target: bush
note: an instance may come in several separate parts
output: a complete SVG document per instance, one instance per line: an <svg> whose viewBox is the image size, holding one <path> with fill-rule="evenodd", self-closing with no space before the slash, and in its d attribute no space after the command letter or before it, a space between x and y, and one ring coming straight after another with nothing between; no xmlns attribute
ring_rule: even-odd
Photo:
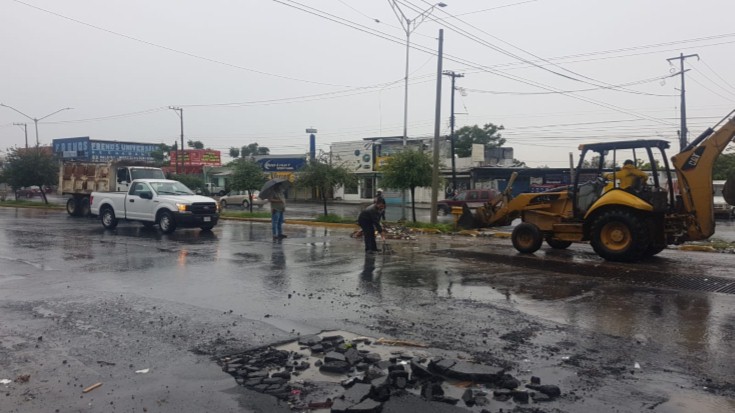
<svg viewBox="0 0 735 413"><path fill-rule="evenodd" d="M318 215L315 220L317 222L333 223L356 224L356 218L352 217L346 218L338 215L332 214L328 214L326 215Z"/></svg>

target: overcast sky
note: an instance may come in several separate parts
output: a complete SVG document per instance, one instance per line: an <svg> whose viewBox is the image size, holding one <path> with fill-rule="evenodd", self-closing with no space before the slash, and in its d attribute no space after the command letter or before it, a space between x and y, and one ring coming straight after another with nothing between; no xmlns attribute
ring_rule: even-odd
<svg viewBox="0 0 735 413"><path fill-rule="evenodd" d="M223 151L255 142L277 155L308 152L307 128L317 128L317 149L328 150L329 142L402 135L406 35L388 0L200 0L0 0L0 102L38 119L65 107L72 107L38 122L40 143L45 145L55 138L85 136L95 139L173 144L180 137L179 118L169 106L183 107L185 140L201 140L207 147ZM532 165L567 166L569 154L581 143L618 139L665 138L678 150L680 76L678 59L671 65L666 59L696 53L685 61L688 125L693 137L735 108L735 0L445 0L446 7L438 8L411 33L408 137L432 137L434 133L438 34L444 28L444 68L465 75L457 80L456 127L492 122L506 127L502 133L518 159ZM29 144L35 144L34 122L8 108L0 107L0 142L2 149L24 145L23 129L12 123L28 122ZM450 77L442 77L441 134L449 134ZM412 21L434 3L412 0L399 2L400 10Z"/></svg>

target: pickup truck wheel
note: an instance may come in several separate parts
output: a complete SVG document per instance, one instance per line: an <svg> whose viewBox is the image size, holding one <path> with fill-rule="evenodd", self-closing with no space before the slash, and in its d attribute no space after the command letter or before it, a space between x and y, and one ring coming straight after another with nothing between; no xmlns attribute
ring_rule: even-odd
<svg viewBox="0 0 735 413"><path fill-rule="evenodd" d="M596 253L603 258L609 261L629 262L638 260L646 254L651 243L647 225L643 219L631 211L618 209L613 209L604 212L593 221L591 229L591 244Z"/></svg>
<svg viewBox="0 0 735 413"><path fill-rule="evenodd" d="M108 207L104 207L101 212L100 215L101 222L104 228L109 229L114 229L118 225L118 221L116 217L112 208Z"/></svg>
<svg viewBox="0 0 735 413"><path fill-rule="evenodd" d="M78 214L77 209L78 207L76 198L71 197L73 198L69 198L66 204L66 209L67 213L71 216L77 216Z"/></svg>
<svg viewBox="0 0 735 413"><path fill-rule="evenodd" d="M534 253L540 248L543 241L542 233L536 225L529 223L522 223L517 226L514 229L511 236L513 245L520 253Z"/></svg>
<svg viewBox="0 0 735 413"><path fill-rule="evenodd" d="M221 200L220 203L221 208L224 209L227 207L227 201L225 200Z"/></svg>
<svg viewBox="0 0 735 413"><path fill-rule="evenodd" d="M162 211L159 215L158 220L158 224L162 232L167 234L171 233L175 230L176 226L175 219L173 215L170 211Z"/></svg>
<svg viewBox="0 0 735 413"><path fill-rule="evenodd" d="M212 224L205 224L207 225L203 225L199 228L204 231L209 231L215 226Z"/></svg>

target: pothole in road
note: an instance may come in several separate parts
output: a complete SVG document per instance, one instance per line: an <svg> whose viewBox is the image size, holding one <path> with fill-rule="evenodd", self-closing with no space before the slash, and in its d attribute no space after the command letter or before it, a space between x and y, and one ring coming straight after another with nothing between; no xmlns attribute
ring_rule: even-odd
<svg viewBox="0 0 735 413"><path fill-rule="evenodd" d="M219 358L218 362L239 384L256 391L287 401L294 411L331 412L336 413L379 412L393 404L403 406L407 397L420 401L423 407L416 403L416 411L424 412L428 404L451 405L462 411L513 409L515 405L533 405L552 401L562 394L556 385L542 384L540 377L530 377L528 383L523 383L499 367L470 362L466 354L452 352L453 357L432 356L429 349L421 343L364 337L345 331L329 331L315 335L303 336L294 341L272 346L259 348Z"/></svg>

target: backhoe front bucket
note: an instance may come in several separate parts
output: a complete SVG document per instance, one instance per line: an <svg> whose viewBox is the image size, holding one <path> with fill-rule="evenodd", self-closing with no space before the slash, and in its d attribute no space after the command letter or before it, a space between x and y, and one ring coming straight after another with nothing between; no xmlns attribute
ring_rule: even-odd
<svg viewBox="0 0 735 413"><path fill-rule="evenodd" d="M474 215L466 204L464 204L462 214L458 219L457 224L460 228L465 229L474 229L478 228L478 224Z"/></svg>

